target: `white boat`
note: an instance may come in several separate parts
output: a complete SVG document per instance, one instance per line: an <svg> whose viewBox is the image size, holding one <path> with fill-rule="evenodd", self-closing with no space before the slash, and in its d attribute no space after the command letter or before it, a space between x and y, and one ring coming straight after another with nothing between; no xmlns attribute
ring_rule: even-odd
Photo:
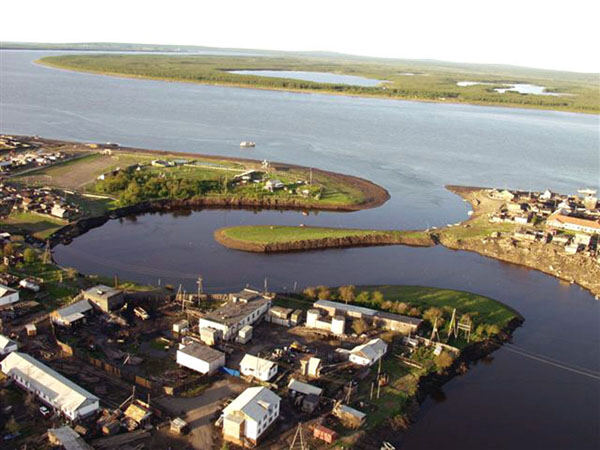
<svg viewBox="0 0 600 450"><path fill-rule="evenodd" d="M240 147L245 148L255 147L256 145L256 143L252 141L243 141L240 143Z"/></svg>

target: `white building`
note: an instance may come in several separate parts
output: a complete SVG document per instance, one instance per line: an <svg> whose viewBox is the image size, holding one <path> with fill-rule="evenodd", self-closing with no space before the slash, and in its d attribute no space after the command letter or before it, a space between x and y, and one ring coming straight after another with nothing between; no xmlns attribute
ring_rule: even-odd
<svg viewBox="0 0 600 450"><path fill-rule="evenodd" d="M600 234L600 220L585 219L564 215L561 211L557 211L547 218L546 225L549 227L566 230L594 234Z"/></svg>
<svg viewBox="0 0 600 450"><path fill-rule="evenodd" d="M15 351L17 351L18 347L18 343L14 341L5 336L0 334L0 356L3 356Z"/></svg>
<svg viewBox="0 0 600 450"><path fill-rule="evenodd" d="M209 313L199 320L199 328L210 328L221 331L223 340L230 340L236 337L239 330L246 325L251 325L263 317L271 306L271 298L262 295L257 291L245 289L239 293L230 294L230 300L223 306Z"/></svg>
<svg viewBox="0 0 600 450"><path fill-rule="evenodd" d="M307 311L306 326L310 328L314 328L324 330L336 335L343 335L345 328L345 317L341 315L337 315L330 317L321 318L321 313L319 309L311 309Z"/></svg>
<svg viewBox="0 0 600 450"><path fill-rule="evenodd" d="M61 326L71 326L79 322L85 322L87 316L93 312L93 308L90 302L84 299L73 303L60 309L54 311L50 314L51 320L54 323Z"/></svg>
<svg viewBox="0 0 600 450"><path fill-rule="evenodd" d="M18 352L11 352L0 364L3 373L12 379L24 389L36 395L40 400L59 411L71 420L77 420L95 413L99 408L99 399L95 396L77 385L42 363L27 354Z"/></svg>
<svg viewBox="0 0 600 450"><path fill-rule="evenodd" d="M11 304L19 301L19 292L8 287L0 284L0 306Z"/></svg>
<svg viewBox="0 0 600 450"><path fill-rule="evenodd" d="M176 356L176 362L181 365L201 373L204 374L210 374L218 370L221 366L225 365L225 354L212 348L193 341L186 344L180 343Z"/></svg>
<svg viewBox="0 0 600 450"><path fill-rule="evenodd" d="M54 204L51 210L51 215L57 217L61 218L65 218L67 214L67 210L61 206L57 204Z"/></svg>
<svg viewBox="0 0 600 450"><path fill-rule="evenodd" d="M358 346L351 350L349 357L350 361L358 365L366 366L370 366L376 363L387 351L387 345L381 338L376 338L364 344Z"/></svg>
<svg viewBox="0 0 600 450"><path fill-rule="evenodd" d="M266 382L276 375L279 366L274 362L248 354L246 354L240 363L240 372L244 375L253 377Z"/></svg>
<svg viewBox="0 0 600 450"><path fill-rule="evenodd" d="M265 387L252 387L247 389L241 394L230 404L223 410L223 433L224 439L238 443L243 443L249 440L252 444L256 444L262 435L279 416L280 397Z"/></svg>

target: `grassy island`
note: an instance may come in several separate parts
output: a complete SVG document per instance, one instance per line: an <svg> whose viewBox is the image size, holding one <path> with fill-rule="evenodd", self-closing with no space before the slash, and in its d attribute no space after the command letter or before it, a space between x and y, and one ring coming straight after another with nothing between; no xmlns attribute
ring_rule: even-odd
<svg viewBox="0 0 600 450"><path fill-rule="evenodd" d="M255 225L253 226L239 226L223 228L215 231L215 239L219 242L228 247L240 250L269 253L273 252L296 251L314 249L401 244L419 246L430 246L435 244L428 233L419 231L396 231L348 229L321 227L291 226Z"/></svg>
<svg viewBox="0 0 600 450"><path fill-rule="evenodd" d="M277 56L232 56L85 54L52 56L43 58L37 62L53 67L108 75L265 89L336 94L411 100L479 104L596 113L600 112L600 95L597 88L597 74L585 74L493 65L480 65L355 57L344 55L319 56L315 55L287 55L283 53ZM377 86L360 86L337 83L314 82L281 77L270 77L230 73L237 70L268 70L324 72L382 80ZM520 93L513 91L499 92L494 89L510 87L517 84L528 84L545 87L545 95ZM473 84L463 86L456 84L466 81Z"/></svg>

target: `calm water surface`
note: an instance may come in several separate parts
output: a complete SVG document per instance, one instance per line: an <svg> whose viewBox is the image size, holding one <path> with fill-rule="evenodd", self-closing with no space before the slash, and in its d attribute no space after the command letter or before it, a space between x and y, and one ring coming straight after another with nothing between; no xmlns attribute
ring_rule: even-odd
<svg viewBox="0 0 600 450"><path fill-rule="evenodd" d="M86 141L110 141L132 146L249 157L309 165L365 177L387 187L393 198L381 208L349 214L322 213L306 217L293 212L203 211L180 215L146 214L131 220L112 221L75 240L71 245L56 247L55 256L60 263L91 273L114 274L144 282L181 283L191 290L199 273L211 291L238 288L248 284L261 286L266 275L273 289L290 289L311 284L411 283L462 289L490 296L519 309L527 323L515 333L514 344L522 349L556 359L568 366L600 371L600 304L579 287L562 284L545 275L464 252L455 252L440 248L421 249L390 247L336 250L282 255L254 255L226 249L213 242L212 233L217 227L246 223L316 224L385 228L417 228L456 222L467 217L465 203L442 188L446 184L480 185L571 192L582 186L599 187L598 117L578 114L300 94L114 78L44 68L33 64L33 59L52 52L0 52L0 131ZM596 448L600 438L600 392L598 380L531 359L504 348L494 354L492 364L478 364L469 373L443 386L444 401L427 400L417 422L404 439L402 448L423 449L442 446L469 448ZM254 150L240 150L241 139L258 142Z"/></svg>

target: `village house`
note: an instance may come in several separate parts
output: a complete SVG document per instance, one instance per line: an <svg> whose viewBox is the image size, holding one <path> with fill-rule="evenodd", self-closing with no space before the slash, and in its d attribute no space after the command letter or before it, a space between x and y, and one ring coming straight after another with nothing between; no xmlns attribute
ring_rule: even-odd
<svg viewBox="0 0 600 450"><path fill-rule="evenodd" d="M19 292L4 285L0 285L0 306L2 306L15 303L19 301Z"/></svg>
<svg viewBox="0 0 600 450"><path fill-rule="evenodd" d="M318 407L321 395L323 391L321 388L299 381L293 378L291 378L288 384L288 392L293 401L295 406L300 408L303 412L312 413Z"/></svg>
<svg viewBox="0 0 600 450"><path fill-rule="evenodd" d="M247 389L241 394L230 404L223 410L223 436L226 441L231 441L238 444L243 444L248 442L252 445L256 445L261 437L279 416L280 408L280 397L265 387L252 387Z"/></svg>
<svg viewBox="0 0 600 450"><path fill-rule="evenodd" d="M264 189L273 192L276 190L282 189L286 186L280 180L276 179L274 180L268 180L265 184Z"/></svg>
<svg viewBox="0 0 600 450"><path fill-rule="evenodd" d="M57 325L62 326L70 327L78 323L84 323L86 319L93 311L93 307L88 300L84 299L54 311L50 315L51 321Z"/></svg>
<svg viewBox="0 0 600 450"><path fill-rule="evenodd" d="M230 340L235 338L239 330L246 325L251 325L262 318L271 306L272 299L266 296L262 295L257 291L245 288L242 292L230 294L230 300L223 306L207 314L199 320L199 329L208 328L219 330L224 340Z"/></svg>
<svg viewBox="0 0 600 450"><path fill-rule="evenodd" d="M105 312L109 312L119 308L124 304L124 291L103 285L98 285L83 292L84 299L88 300Z"/></svg>
<svg viewBox="0 0 600 450"><path fill-rule="evenodd" d="M5 336L1 334L0 335L0 356L4 356L9 354L10 353L18 350L18 345L16 341L12 340Z"/></svg>
<svg viewBox="0 0 600 450"><path fill-rule="evenodd" d="M395 331L405 334L414 333L422 323L421 319L385 312L350 304L346 304L327 300L317 300L312 307L326 311L331 317L340 316L344 316L363 319L370 321L372 325L388 330ZM308 323L308 313L307 315L307 325Z"/></svg>
<svg viewBox="0 0 600 450"><path fill-rule="evenodd" d="M69 419L74 421L96 413L99 408L99 399L90 393L27 354L18 352L11 352L0 364L2 372L17 383L22 388L34 394L43 402L59 411Z"/></svg>
<svg viewBox="0 0 600 450"><path fill-rule="evenodd" d="M180 365L204 374L209 374L213 373L221 367L225 365L225 354L210 347L194 341L191 341L179 344L179 348L176 355L176 362Z"/></svg>
<svg viewBox="0 0 600 450"><path fill-rule="evenodd" d="M275 362L254 356L250 354L246 354L240 362L240 373L247 376L251 376L262 381L268 381L277 374L278 366Z"/></svg>
<svg viewBox="0 0 600 450"><path fill-rule="evenodd" d="M366 366L370 366L376 363L387 351L388 346L381 338L375 338L364 344L358 346L351 350L349 356L349 360L357 365Z"/></svg>

